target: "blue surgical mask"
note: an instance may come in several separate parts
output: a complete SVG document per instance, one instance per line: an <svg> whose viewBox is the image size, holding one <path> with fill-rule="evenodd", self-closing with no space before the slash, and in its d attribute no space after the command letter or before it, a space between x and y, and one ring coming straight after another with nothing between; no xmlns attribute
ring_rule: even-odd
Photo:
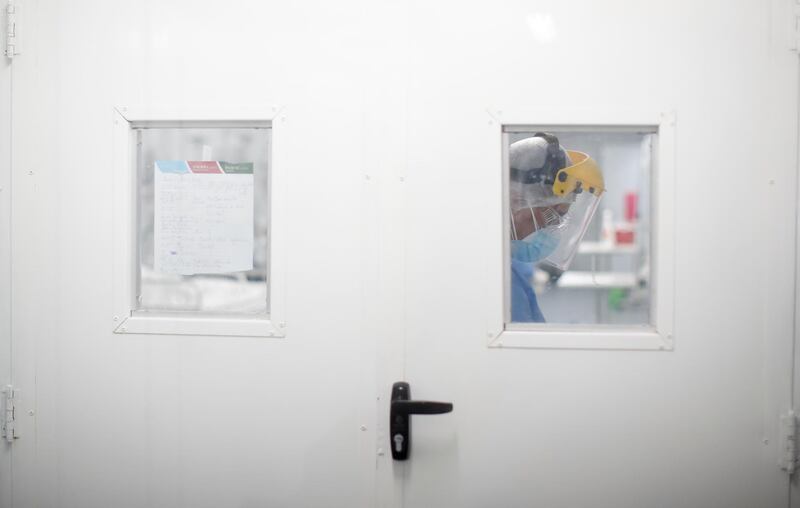
<svg viewBox="0 0 800 508"><path fill-rule="evenodd" d="M511 240L511 252L512 258L520 262L535 263L547 257L558 247L559 238L546 228L533 233L522 240Z"/></svg>

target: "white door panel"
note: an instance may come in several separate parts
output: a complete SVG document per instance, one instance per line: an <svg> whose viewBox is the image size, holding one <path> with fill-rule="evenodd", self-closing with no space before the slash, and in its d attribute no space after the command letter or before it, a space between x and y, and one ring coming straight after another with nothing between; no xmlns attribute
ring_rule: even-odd
<svg viewBox="0 0 800 508"><path fill-rule="evenodd" d="M794 267L791 242L796 182L795 157L796 56L787 51L782 24L764 1L728 4L572 2L549 5L497 2L457 7L419 3L412 8L409 109L409 170L403 192L409 205L406 220L406 377L414 398L453 401L452 415L415 417L410 461L394 466L394 477L403 478L402 506L741 506L787 506L788 478L778 467L777 416L788 408ZM501 160L486 168L485 150L496 150L500 137L489 138L483 106L499 121L532 111L526 123L535 124L560 113L591 118L600 110L623 121L632 112L672 111L676 114L675 237L657 238L676 245L675 350L665 352L487 349L487 315L484 294L496 280L487 278L486 243L500 241L485 234L487 190L500 189ZM786 222L774 216L786 212Z"/></svg>
<svg viewBox="0 0 800 508"><path fill-rule="evenodd" d="M23 441L36 444L19 463L15 506L367 506L373 497L374 441L373 353L364 348L362 329L364 293L358 249L364 234L355 226L362 218L362 79L351 71L370 49L348 35L360 24L361 6L195 2L83 2L67 7L56 2L29 2L25 6L37 23L15 81L21 91L14 103L23 122L18 127L14 161L22 177L16 180L15 225L15 341L21 344L19 383L37 398L26 401L36 415L23 423ZM286 338L208 337L112 334L112 209L112 114L114 106L174 111L177 119L205 111L223 111L279 105L283 151L291 154L281 171L286 181L284 237L286 254Z"/></svg>

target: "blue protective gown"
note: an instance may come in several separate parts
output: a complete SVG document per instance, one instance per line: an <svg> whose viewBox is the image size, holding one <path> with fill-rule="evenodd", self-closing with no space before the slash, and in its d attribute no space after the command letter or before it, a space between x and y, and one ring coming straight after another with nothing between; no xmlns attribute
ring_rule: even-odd
<svg viewBox="0 0 800 508"><path fill-rule="evenodd" d="M511 314L512 322L546 322L538 305L537 299L531 283L534 267L534 263L522 262L512 259L511 264Z"/></svg>

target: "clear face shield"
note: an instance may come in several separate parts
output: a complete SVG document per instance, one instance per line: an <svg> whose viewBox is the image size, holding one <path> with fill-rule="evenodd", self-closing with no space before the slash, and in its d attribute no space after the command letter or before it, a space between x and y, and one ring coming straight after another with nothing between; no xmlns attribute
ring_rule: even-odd
<svg viewBox="0 0 800 508"><path fill-rule="evenodd" d="M552 179L548 178L532 183L530 178L512 179L510 186L512 256L521 261L545 263L562 272L566 270L577 252L580 243L596 211L604 189L602 174L594 161L585 152L567 151L568 158L566 167L557 171Z"/></svg>

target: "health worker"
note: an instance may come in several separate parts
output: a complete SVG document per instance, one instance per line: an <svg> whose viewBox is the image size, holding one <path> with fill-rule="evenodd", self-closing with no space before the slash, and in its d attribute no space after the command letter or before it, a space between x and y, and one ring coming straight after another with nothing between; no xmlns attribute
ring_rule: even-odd
<svg viewBox="0 0 800 508"><path fill-rule="evenodd" d="M590 223L605 189L602 172L593 159L585 153L564 149L556 136L548 133L536 133L535 135L512 143L509 148L509 176L511 256L511 322L545 322L532 284L536 265L545 264L548 272L560 274L567 270Z"/></svg>

